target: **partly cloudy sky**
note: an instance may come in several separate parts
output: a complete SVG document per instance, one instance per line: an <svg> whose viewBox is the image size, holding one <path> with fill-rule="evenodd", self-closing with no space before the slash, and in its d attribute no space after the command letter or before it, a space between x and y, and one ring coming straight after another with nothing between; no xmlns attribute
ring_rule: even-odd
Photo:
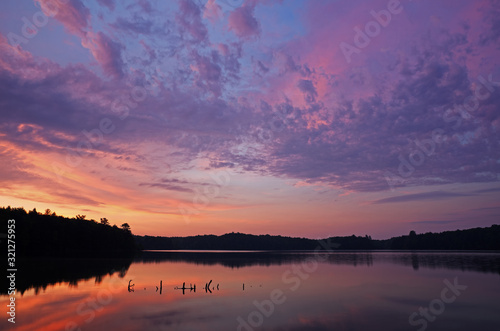
<svg viewBox="0 0 500 331"><path fill-rule="evenodd" d="M231 232L316 237L357 234L382 238L409 233L487 226L500 222L500 0L375 0L336 1L332 0L180 0L165 1L125 0L12 0L0 2L0 205L53 210L68 217L83 213L89 218L107 217L113 225L128 222L135 234L172 235L221 234Z"/></svg>

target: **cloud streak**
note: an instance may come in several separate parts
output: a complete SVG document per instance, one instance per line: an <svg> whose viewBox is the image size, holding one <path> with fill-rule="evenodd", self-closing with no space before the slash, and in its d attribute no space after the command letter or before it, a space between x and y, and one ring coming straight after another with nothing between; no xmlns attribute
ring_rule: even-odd
<svg viewBox="0 0 500 331"><path fill-rule="evenodd" d="M470 194L458 193L442 191L433 191L429 192L403 195L387 198L376 200L371 203L375 204L396 203L403 202L422 201L429 200L438 200L451 198L472 196Z"/></svg>

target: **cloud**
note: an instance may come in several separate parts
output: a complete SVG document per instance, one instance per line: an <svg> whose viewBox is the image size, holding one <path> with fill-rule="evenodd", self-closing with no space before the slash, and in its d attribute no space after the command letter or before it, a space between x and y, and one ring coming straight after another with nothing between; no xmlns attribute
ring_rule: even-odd
<svg viewBox="0 0 500 331"><path fill-rule="evenodd" d="M442 46L426 41L416 43L413 53L403 56L394 54L394 64L406 62L409 70L403 70L396 65L384 72L384 78L368 86L357 78L372 75L364 69L361 75L348 68L346 73L339 73L334 81L323 83L322 75L314 74L307 79L301 78L298 87L312 101L320 99L321 103L301 106L299 100L289 101L285 104L294 109L294 114L280 121L286 124L284 130L273 130L264 118L261 127L272 132L274 137L266 146L269 161L264 170L272 174L326 183L357 191L382 191L390 188L385 176L388 171L398 176L404 185L438 185L446 183L484 182L498 180L500 152L495 148L499 130L491 129L491 123L497 123L500 119L497 102L500 98L500 89L495 89L489 98L481 101L480 106L468 120L462 119L456 109L472 93L471 86L476 83L468 78L469 68L464 64L456 64L453 56L461 56L462 41L453 43L454 36L443 31L440 42L446 44L451 57L443 56ZM408 157L419 149L415 142L432 140L434 130L441 130L445 142L433 142L431 155L423 154L424 158L418 166L414 166L411 175L403 177L398 171L401 156L409 163ZM316 95L320 87L335 98L321 98ZM453 117L444 115L447 110L452 110ZM361 95L357 95L361 85L364 90ZM280 103L274 103L273 108L277 110ZM283 79L290 81L290 77L284 75ZM464 136L471 137L464 143ZM291 91L285 91L289 95L293 95ZM341 83L332 85L335 80Z"/></svg>
<svg viewBox="0 0 500 331"><path fill-rule="evenodd" d="M230 162L216 161L211 161L210 163L210 167L213 168L217 169L218 168L232 168L236 165L235 164Z"/></svg>
<svg viewBox="0 0 500 331"><path fill-rule="evenodd" d="M217 0L208 0L206 4L205 3L205 8L203 13L203 17L209 20L213 23L214 23L219 20L222 16L222 12L221 8L217 2Z"/></svg>
<svg viewBox="0 0 500 331"><path fill-rule="evenodd" d="M33 59L30 54L11 49L3 59L4 70L11 72L0 77L7 89L2 92L5 109L24 109L6 115L14 124L8 129L13 133L26 117L32 123L51 130L40 130L36 133L57 146L78 141L82 129L94 128L104 114L116 120L110 109L115 99L130 99L130 86L142 86L146 81L158 83L157 96L149 96L131 111L122 129L114 134L110 143L128 144L132 141L161 141L180 150L185 159L210 155L208 164L217 167L219 160L247 170L273 176L295 178L310 183L323 183L354 191L383 191L389 189L386 175L388 171L401 178L401 185L439 185L445 183L487 182L498 179L500 152L496 145L500 124L498 108L500 94L496 88L473 114L473 118L462 119L459 127L443 115L446 111L464 103L477 82L471 79L475 54L482 54L467 29L453 26L421 31L420 26L408 26L408 34L420 33L419 38L399 40L388 38L392 32L409 23L395 20L378 40L386 42L387 52L380 56L379 48L370 46L362 51L371 57L370 65L338 67L339 59L321 55L330 54L332 45L338 47L337 34L325 39L323 32L343 22L327 19L325 4L315 3L307 7L304 17L317 13L324 13L310 21L305 33L274 47L272 41L260 40L271 46L257 58L243 50L254 41L236 39L226 31L227 40L211 45L201 17L204 9L189 0L182 0L174 16L180 36L176 56L166 57L153 18L147 21L138 16L113 18L114 29L96 33L91 29L87 11L80 2L72 1L61 12L61 18L68 30L83 34L94 57L109 76L123 79L109 85L81 64L62 68L56 64ZM408 162L411 153L419 150L415 142L429 141L435 128L444 130L446 141L435 145L434 151L406 178L397 173L401 155ZM246 5L231 12L235 23L242 25L242 35L255 35L255 31L268 28L265 24L243 24L257 20L254 7ZM136 59L132 49L123 47L124 34L117 30L145 34L141 49L146 58ZM240 69L249 63L256 63L263 80ZM106 141L96 149L117 152ZM349 4L342 4L344 12L360 12ZM12 138L28 143L28 136L17 133ZM348 21L338 32L352 31L352 23ZM64 132L71 137L54 136L52 130ZM131 72L127 67L131 62L138 68ZM30 83L30 94L21 86ZM21 66L23 70L22 78L15 70ZM159 75L157 69L166 67L167 71ZM423 12L432 12L434 4ZM35 140L43 148L50 146ZM432 33L434 38L426 38L426 33Z"/></svg>
<svg viewBox="0 0 500 331"><path fill-rule="evenodd" d="M472 191L475 193L485 193L496 192L500 192L500 187L496 187L498 188L491 188L479 190Z"/></svg>
<svg viewBox="0 0 500 331"><path fill-rule="evenodd" d="M448 224L452 223L461 222L458 220L432 220L428 221L413 221L408 223L415 224Z"/></svg>
<svg viewBox="0 0 500 331"><path fill-rule="evenodd" d="M139 186L143 186L163 188L163 189L168 190L183 192L187 192L191 193L196 191L194 189L186 186L196 187L203 186L208 186L212 184L200 182L194 182L175 178L173 179L162 179L157 182L153 183L140 183Z"/></svg>
<svg viewBox="0 0 500 331"><path fill-rule="evenodd" d="M121 57L121 53L123 46L118 42L114 41L102 32L94 32L90 24L90 10L79 0L71 0L67 2L56 2L48 0L37 0L46 16L53 16L72 34L78 36L81 40L82 46L89 49L96 60L102 66L105 73L120 79L123 74L123 63Z"/></svg>
<svg viewBox="0 0 500 331"><path fill-rule="evenodd" d="M102 6L106 6L109 10L113 11L115 9L115 5L114 0L97 0L100 5Z"/></svg>
<svg viewBox="0 0 500 331"><path fill-rule="evenodd" d="M184 192L194 192L192 189L183 187L181 186L164 183L140 183L139 186L155 187L160 188L167 190L173 191Z"/></svg>
<svg viewBox="0 0 500 331"><path fill-rule="evenodd" d="M112 26L118 29L130 32L137 34L149 34L153 32L154 25L152 21L142 18L144 17L137 16L132 19L127 19L122 17L118 17L115 23L112 24Z"/></svg>
<svg viewBox="0 0 500 331"><path fill-rule="evenodd" d="M489 5L486 5L480 10L483 11L484 19L482 20L482 24L486 25L483 31L480 36L479 42L483 45L488 45L493 44L498 46L498 42L500 38L500 11L497 0L490 0Z"/></svg>
<svg viewBox="0 0 500 331"><path fill-rule="evenodd" d="M413 194L409 194L386 198L378 200L372 202L372 204L394 203L401 202L406 202L428 200L436 200L459 197L472 196L471 194L456 193L452 192L440 191L432 191L428 192Z"/></svg>
<svg viewBox="0 0 500 331"><path fill-rule="evenodd" d="M253 14L254 7L250 6L241 6L232 11L228 18L229 28L231 30L239 37L244 38L248 38L254 36L258 36L260 32L259 24Z"/></svg>
<svg viewBox="0 0 500 331"><path fill-rule="evenodd" d="M114 41L102 32L98 32L97 34L91 34L91 37L88 42L84 43L86 47L90 49L94 57L101 65L106 73L115 77L116 78L120 78L124 75L123 69L124 65L121 57L121 53L124 48L120 43Z"/></svg>
<svg viewBox="0 0 500 331"><path fill-rule="evenodd" d="M26 142L32 140L34 134L47 136L43 137L54 144L58 139L61 145L70 143L82 130L94 127L107 111L112 119L118 117L110 111L110 105L115 98L126 93L126 88L123 84L105 83L89 70L80 65L70 66L63 68L57 64L46 60L41 61L23 52L18 55L19 51L0 38L0 81L6 87L0 90L1 97L0 102L1 108L0 112L5 120L2 124L13 139L22 139L26 136ZM32 124L38 126L38 130L19 130L20 124ZM54 132L64 133L54 137ZM21 72L15 68L23 68Z"/></svg>
<svg viewBox="0 0 500 331"><path fill-rule="evenodd" d="M72 34L76 35L83 39L85 37L90 25L90 12L80 0L59 1L45 0L35 0L39 3L42 10L47 16L54 16L58 21L62 23L67 30Z"/></svg>
<svg viewBox="0 0 500 331"><path fill-rule="evenodd" d="M376 192L389 190L386 174L390 172L400 179L399 186L416 186L499 181L500 92L497 73L491 76L490 88L481 88L482 93L490 92L467 117L460 109L473 105L479 74L487 80L499 55L495 42L495 20L489 15L490 2L457 2L440 20L428 20L439 8L439 4L428 2L405 8L404 15L394 16L390 24L347 64L339 48L340 41L353 41L353 26L362 23L376 5L385 3L309 1L300 10L281 2L261 1L248 1L241 7L219 14L216 0L203 5L193 0L182 0L162 11L143 2L124 9L107 0L98 2L114 12L73 0L59 6L55 17L64 27L65 38L54 38L45 49L13 47L0 34L0 106L2 143L18 153L5 153L4 160L20 163L21 169L3 169L0 178L22 183L22 176L48 178L50 167L26 156L31 151L44 160L43 154L65 164L66 155L78 152L78 144L87 140L85 133L98 128L102 118L110 119L116 127L112 134L103 135L101 143L81 151L85 166L69 171L79 185L70 188L95 201L108 201L107 194L114 191L116 204L122 204L117 197L138 190L147 202L146 211L176 213L165 209L164 198L170 198L168 207L175 206L175 192L186 193L198 184L160 181L166 173L218 171L230 167L241 174L249 173L354 192ZM376 203L452 198L462 196L426 187L427 193L380 199ZM67 48L79 54L63 60L57 50L65 41ZM96 186L108 185L101 193L79 187L84 182ZM407 177L398 172L402 160L413 168ZM128 112L124 119L114 109L117 103ZM441 141L433 141L434 130L441 130ZM39 1L45 13L50 10L48 1ZM75 35L87 50L72 44ZM485 189L469 194L494 192L498 189ZM35 181L42 188L48 183ZM140 91L140 101L133 96ZM154 198L149 192L164 196Z"/></svg>
<svg viewBox="0 0 500 331"><path fill-rule="evenodd" d="M179 0L179 6L180 10L176 17L178 23L182 29L192 37L194 42L202 42L206 41L208 34L206 27L203 22L201 17L202 12L200 8L196 3L191 0Z"/></svg>
<svg viewBox="0 0 500 331"><path fill-rule="evenodd" d="M470 211L500 211L500 206L496 206L495 207L491 207L475 208Z"/></svg>
<svg viewBox="0 0 500 331"><path fill-rule="evenodd" d="M305 100L309 102L315 102L316 98L318 95L316 89L313 84L312 80L308 80L301 79L299 82L297 86L298 87L300 91L304 93Z"/></svg>
<svg viewBox="0 0 500 331"><path fill-rule="evenodd" d="M220 66L216 63L220 61L216 52L212 58L212 59L204 56L200 56L198 53L194 53L193 57L195 62L193 66L194 71L196 71L197 75L197 80L198 86L203 86L203 88L212 92L215 96L220 96L222 88L221 84L222 70Z"/></svg>

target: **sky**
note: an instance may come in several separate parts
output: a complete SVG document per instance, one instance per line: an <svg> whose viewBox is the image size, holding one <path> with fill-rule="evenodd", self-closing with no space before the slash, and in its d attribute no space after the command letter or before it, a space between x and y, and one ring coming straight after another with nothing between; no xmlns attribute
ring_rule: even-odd
<svg viewBox="0 0 500 331"><path fill-rule="evenodd" d="M48 209L65 216L86 215L87 219L107 218L111 224L129 223L133 232L140 235L179 236L236 232L320 238L349 235L369 235L378 239L407 234L482 227L500 223L500 0L359 0L345 1L323 0L177 0L167 1L123 0L9 0L0 3L0 206Z"/></svg>

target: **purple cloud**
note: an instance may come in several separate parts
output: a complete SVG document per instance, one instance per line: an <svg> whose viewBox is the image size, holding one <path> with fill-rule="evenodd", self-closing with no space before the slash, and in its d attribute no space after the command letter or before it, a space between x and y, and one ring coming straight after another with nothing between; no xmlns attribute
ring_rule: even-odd
<svg viewBox="0 0 500 331"><path fill-rule="evenodd" d="M457 193L453 192L439 191L433 191L431 192L427 192L414 194L400 195L388 198L378 200L371 202L374 204L390 203L405 202L415 201L430 200L435 200L458 197L471 196L471 194Z"/></svg>
<svg viewBox="0 0 500 331"><path fill-rule="evenodd" d="M253 14L254 6L241 6L232 11L229 17L229 29L233 31L239 37L244 38L248 38L254 36L258 36L260 32L259 24Z"/></svg>
<svg viewBox="0 0 500 331"><path fill-rule="evenodd" d="M115 77L116 78L121 78L123 75L123 69L124 65L121 56L121 54L124 48L120 43L114 41L109 37L100 31L97 35L93 36L90 42L89 47L94 57L101 65L106 73Z"/></svg>
<svg viewBox="0 0 500 331"><path fill-rule="evenodd" d="M321 187L322 192L379 192L374 203L411 202L469 196L473 199L496 194L497 189L479 185L500 180L500 88L498 36L495 1L455 2L445 13L437 2L410 3L347 64L338 44L353 41L355 26L364 26L373 8L383 7L387 1L307 2L300 7L276 1L247 1L239 8L228 8L210 0L206 6L192 0L151 4L145 1L125 7L111 1L86 2L74 0L58 3L58 11L43 32L16 48L8 43L9 30L0 29L0 101L2 153L2 164L17 163L21 169L4 169L0 178L12 188L16 182L24 184L23 175L39 187L48 187L51 158L65 165L67 155L79 154L86 166L71 168L70 180L91 181L97 187L106 182L113 204L120 205L118 197L138 189L154 213L162 210L164 203L149 203L153 192L164 200L178 194L182 199L198 185L198 181L162 181L165 175L199 176L230 169L240 176L234 186L253 176L263 181L267 177L290 187L288 193ZM88 185L72 197L96 205L109 200ZM95 133L104 118L114 125L113 133L103 134L98 144L89 143L89 131ZM384 191L405 186L421 186L420 194L383 198ZM469 195L438 190L440 185L478 183ZM50 192L59 197L76 189L65 184ZM39 1L43 11L49 13L49 1ZM9 27L20 25L7 17ZM233 195L244 200L245 191ZM267 191L266 184L254 189Z"/></svg>
<svg viewBox="0 0 500 331"><path fill-rule="evenodd" d="M97 0L100 5L103 6L107 7L109 10L113 11L115 9L115 5L114 0Z"/></svg>
<svg viewBox="0 0 500 331"><path fill-rule="evenodd" d="M195 42L202 42L206 40L208 34L207 29L202 20L202 12L200 8L196 3L191 0L179 0L179 4L180 10L176 17L179 25L183 30L184 32L188 33Z"/></svg>

